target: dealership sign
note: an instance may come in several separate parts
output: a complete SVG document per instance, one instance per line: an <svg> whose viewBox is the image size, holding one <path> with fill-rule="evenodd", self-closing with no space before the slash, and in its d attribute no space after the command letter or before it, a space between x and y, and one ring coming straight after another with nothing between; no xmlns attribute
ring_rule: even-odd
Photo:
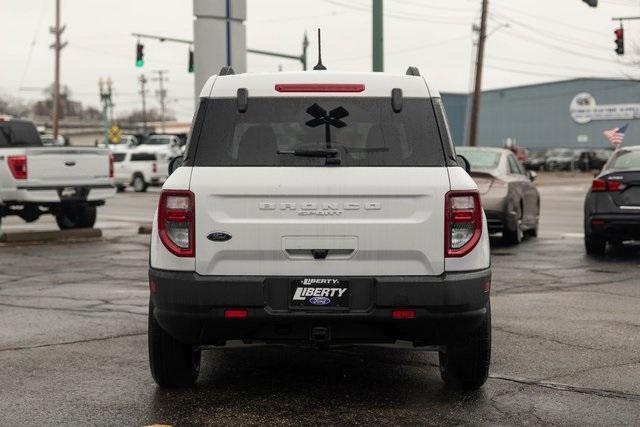
<svg viewBox="0 0 640 427"><path fill-rule="evenodd" d="M595 120L624 120L640 118L640 104L609 104L597 105L594 97L588 93L584 92L576 95L573 99L570 106L570 114L573 120L580 124L585 124Z"/></svg>

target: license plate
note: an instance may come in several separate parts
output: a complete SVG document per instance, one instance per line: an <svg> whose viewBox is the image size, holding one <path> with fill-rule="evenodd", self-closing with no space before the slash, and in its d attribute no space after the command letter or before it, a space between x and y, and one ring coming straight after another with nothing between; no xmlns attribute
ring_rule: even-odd
<svg viewBox="0 0 640 427"><path fill-rule="evenodd" d="M291 282L291 298L290 303L293 308L321 308L325 307L342 308L349 308L349 285L347 281L337 279L325 278L305 278L303 279L295 280Z"/></svg>
<svg viewBox="0 0 640 427"><path fill-rule="evenodd" d="M74 187L66 187L60 190L60 197L63 198L74 198L78 196L78 190Z"/></svg>

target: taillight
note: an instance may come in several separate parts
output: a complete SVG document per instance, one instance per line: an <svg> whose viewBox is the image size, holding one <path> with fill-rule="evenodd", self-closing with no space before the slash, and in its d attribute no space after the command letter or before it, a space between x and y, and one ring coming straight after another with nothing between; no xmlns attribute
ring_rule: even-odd
<svg viewBox="0 0 640 427"><path fill-rule="evenodd" d="M152 165L152 173L157 173L157 166L156 162L153 162Z"/></svg>
<svg viewBox="0 0 640 427"><path fill-rule="evenodd" d="M462 257L469 253L477 244L480 239L482 230L482 209L479 195L477 191L450 191L445 197L445 257Z"/></svg>
<svg viewBox="0 0 640 427"><path fill-rule="evenodd" d="M608 191L612 192L616 192L624 190L625 186L624 184L618 181L612 180L608 180L607 183L607 187Z"/></svg>
<svg viewBox="0 0 640 427"><path fill-rule="evenodd" d="M113 178L114 176L114 158L112 153L109 153L109 178Z"/></svg>
<svg viewBox="0 0 640 427"><path fill-rule="evenodd" d="M610 180L594 179L592 183L592 192L616 192L624 190L625 186L623 183L614 180Z"/></svg>
<svg viewBox="0 0 640 427"><path fill-rule="evenodd" d="M173 254L180 257L195 257L195 202L194 195L191 191L185 190L163 190L160 196L158 212L158 230L160 239L165 247Z"/></svg>
<svg viewBox="0 0 640 427"><path fill-rule="evenodd" d="M8 156L7 158L8 166L12 174L15 179L23 180L27 179L28 174L27 171L27 158L23 154L18 156Z"/></svg>

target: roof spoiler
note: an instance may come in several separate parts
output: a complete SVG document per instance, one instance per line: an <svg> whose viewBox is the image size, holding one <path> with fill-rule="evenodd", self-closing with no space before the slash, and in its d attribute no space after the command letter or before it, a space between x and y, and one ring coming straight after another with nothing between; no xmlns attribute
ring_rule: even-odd
<svg viewBox="0 0 640 427"><path fill-rule="evenodd" d="M417 67L413 66L409 66L406 71L406 75L413 76L419 76L421 75L419 70Z"/></svg>

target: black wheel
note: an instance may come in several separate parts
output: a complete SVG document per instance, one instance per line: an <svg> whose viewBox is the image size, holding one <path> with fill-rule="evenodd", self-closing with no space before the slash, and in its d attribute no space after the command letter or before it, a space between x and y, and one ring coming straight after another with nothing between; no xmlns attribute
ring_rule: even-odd
<svg viewBox="0 0 640 427"><path fill-rule="evenodd" d="M585 247L587 254L592 255L604 255L606 247L606 240L601 237L600 236L588 233L585 233L584 241L585 243Z"/></svg>
<svg viewBox="0 0 640 427"><path fill-rule="evenodd" d="M524 235L522 228L523 218L523 210L520 203L518 206L517 217L516 225L514 230L512 230L507 227L506 226L503 232L503 239L506 244L516 245L522 242Z"/></svg>
<svg viewBox="0 0 640 427"><path fill-rule="evenodd" d="M439 352L439 361L441 378L447 386L464 389L478 389L486 382L489 373L491 350L491 315L490 304L488 303L485 317L481 325L469 338L466 342L455 343L446 345L444 349Z"/></svg>
<svg viewBox="0 0 640 427"><path fill-rule="evenodd" d="M132 181L132 185L135 192L146 192L148 187L148 183L146 183L143 176L141 175L135 175Z"/></svg>
<svg viewBox="0 0 640 427"><path fill-rule="evenodd" d="M176 340L162 329L156 320L153 314L153 304L150 300L149 306L148 323L148 344L150 368L153 378L158 385L165 388L186 387L193 386L198 377L200 368L201 352L190 345L184 344Z"/></svg>
<svg viewBox="0 0 640 427"><path fill-rule="evenodd" d="M56 222L61 230L80 228L91 228L94 226L96 219L97 211L96 206L80 205L69 207L63 207L59 212L55 214Z"/></svg>

